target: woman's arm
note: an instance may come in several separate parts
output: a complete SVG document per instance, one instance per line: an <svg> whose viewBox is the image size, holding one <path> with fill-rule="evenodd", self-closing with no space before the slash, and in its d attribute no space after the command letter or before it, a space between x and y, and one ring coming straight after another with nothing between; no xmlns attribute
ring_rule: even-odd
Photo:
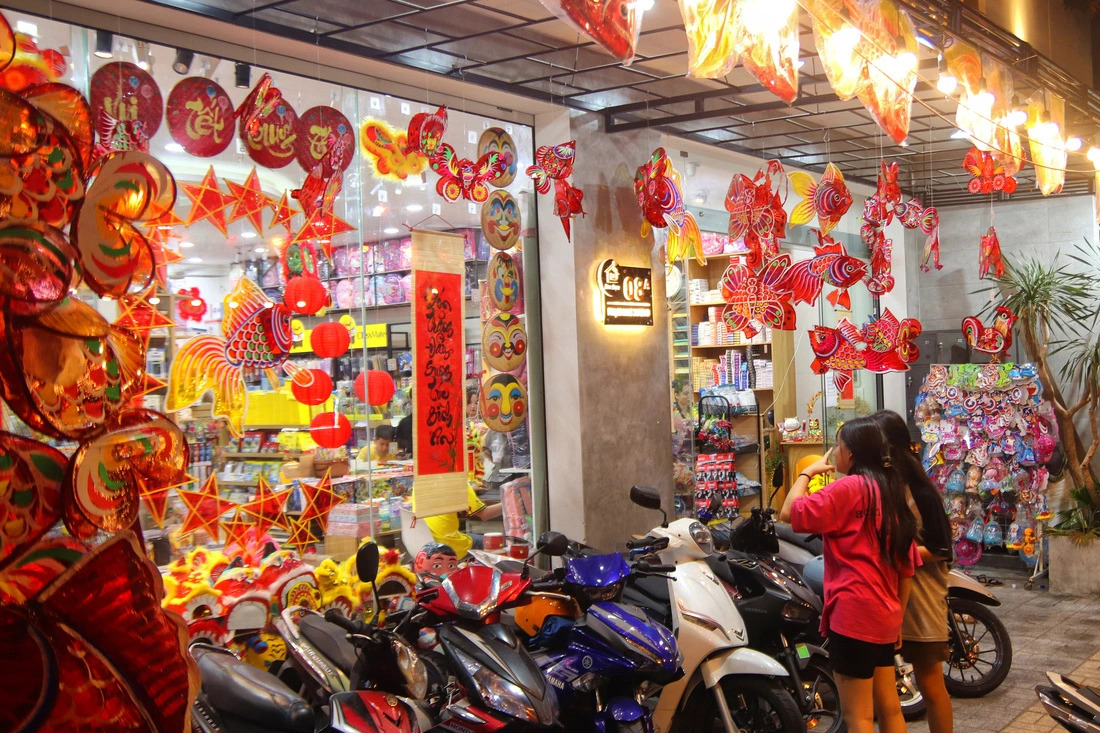
<svg viewBox="0 0 1100 733"><path fill-rule="evenodd" d="M779 515L780 522L789 523L791 519L791 513L793 502L805 496L811 479L817 475L831 472L835 470L829 462L832 453L831 449L820 459L810 466L797 477L787 495Z"/></svg>

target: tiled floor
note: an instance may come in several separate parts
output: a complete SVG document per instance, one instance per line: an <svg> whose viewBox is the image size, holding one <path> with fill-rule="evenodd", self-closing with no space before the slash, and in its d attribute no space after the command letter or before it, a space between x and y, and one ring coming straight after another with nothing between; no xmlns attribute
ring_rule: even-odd
<svg viewBox="0 0 1100 733"><path fill-rule="evenodd" d="M1061 730L1042 710L1034 690L1034 685L1046 682L1045 671L1055 670L1090 684L1100 684L1100 598L1082 599L1053 594L1039 589L1028 591L1024 589L1025 575L996 570L984 572L1004 581L1004 587L991 588L1003 603L996 610L1009 632L1013 646L1013 661L1011 671L1002 685L983 699L954 699L955 730L961 732L1043 733ZM924 721L909 723L909 733L927 733L928 729Z"/></svg>

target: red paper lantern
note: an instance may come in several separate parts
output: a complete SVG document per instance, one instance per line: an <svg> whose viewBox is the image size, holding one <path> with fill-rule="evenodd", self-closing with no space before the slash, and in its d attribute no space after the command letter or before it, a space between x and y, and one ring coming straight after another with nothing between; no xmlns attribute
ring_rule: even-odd
<svg viewBox="0 0 1100 733"><path fill-rule="evenodd" d="M327 358L333 358L341 356L346 353L350 345L350 335L347 329L343 324L336 322L328 322L318 326L312 331L311 340L312 349L318 357Z"/></svg>
<svg viewBox="0 0 1100 733"><path fill-rule="evenodd" d="M288 281L284 291L284 301L288 308L298 313L309 315L315 314L329 302L329 294L319 279L311 276L294 276Z"/></svg>
<svg viewBox="0 0 1100 733"><path fill-rule="evenodd" d="M359 374L356 378L354 384L354 390L359 399L373 406L386 405L392 398L395 391L395 384L391 375L385 371L377 370L370 370Z"/></svg>
<svg viewBox="0 0 1100 733"><path fill-rule="evenodd" d="M320 447L334 449L345 445L351 437L352 429L348 419L342 414L331 412L324 412L313 418L310 428L311 436L316 444Z"/></svg>
<svg viewBox="0 0 1100 733"><path fill-rule="evenodd" d="M318 369L310 369L299 373L298 378L291 381L291 390L296 400L306 405L319 405L325 402L332 394L333 384L328 374Z"/></svg>

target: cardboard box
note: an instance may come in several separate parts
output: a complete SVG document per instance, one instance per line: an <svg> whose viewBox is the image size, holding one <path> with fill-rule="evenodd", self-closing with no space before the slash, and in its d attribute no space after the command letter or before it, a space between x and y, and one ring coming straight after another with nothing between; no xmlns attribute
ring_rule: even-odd
<svg viewBox="0 0 1100 733"><path fill-rule="evenodd" d="M337 563L342 562L348 558L352 557L358 551L359 540L355 537L333 536L331 533L326 535L324 542L324 554L330 555Z"/></svg>

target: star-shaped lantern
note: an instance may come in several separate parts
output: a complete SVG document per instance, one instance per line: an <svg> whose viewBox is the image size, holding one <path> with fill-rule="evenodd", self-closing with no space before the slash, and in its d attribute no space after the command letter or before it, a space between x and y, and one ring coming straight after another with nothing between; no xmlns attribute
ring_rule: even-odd
<svg viewBox="0 0 1100 733"><path fill-rule="evenodd" d="M263 228L262 215L264 210L275 207L274 200L262 192L256 168L254 166L243 185L224 179L234 199L234 206L229 215L229 224L244 218L248 219L255 229L258 235L263 236Z"/></svg>
<svg viewBox="0 0 1100 733"><path fill-rule="evenodd" d="M301 211L289 203L289 196L288 192L284 191L278 203L273 206L274 214L269 226L273 228L277 226L283 226L289 235L292 230L291 219Z"/></svg>
<svg viewBox="0 0 1100 733"><path fill-rule="evenodd" d="M196 222L207 218L222 234L227 236L227 224L225 216L225 209L234 202L234 197L223 193L219 187L212 164L200 184L179 184L192 203L192 207L184 224L189 227Z"/></svg>
<svg viewBox="0 0 1100 733"><path fill-rule="evenodd" d="M314 241L320 244L326 256L331 259L331 240L334 235L355 230L354 226L336 216L331 209L320 208L315 210L309 217L305 224L292 241L292 243L299 243L307 241Z"/></svg>
<svg viewBox="0 0 1100 733"><path fill-rule="evenodd" d="M236 503L220 498L216 476L212 474L203 484L199 491L178 490L177 493L187 509L187 514L179 531L180 534L186 534L201 529L207 532L214 541L220 541L220 532L219 523L220 517L237 507Z"/></svg>
<svg viewBox="0 0 1100 733"><path fill-rule="evenodd" d="M170 328L176 325L172 319L149 302L149 298L154 296L156 288L151 288L144 293L123 295L118 301L120 313L114 324L132 331L146 331L157 328Z"/></svg>
<svg viewBox="0 0 1100 733"><path fill-rule="evenodd" d="M175 486L147 486L143 477L139 472L135 472L134 479L137 485L139 495L152 517L157 527L163 529L168 500L172 489L198 481L194 476L186 475L181 483Z"/></svg>
<svg viewBox="0 0 1100 733"><path fill-rule="evenodd" d="M301 521L308 523L313 520L317 520L321 526L322 532L326 530L330 511L337 505L346 501L346 498L336 493L332 488L329 472L327 471L319 482L312 484L301 482L301 488L304 499L304 507L300 517Z"/></svg>
<svg viewBox="0 0 1100 733"><path fill-rule="evenodd" d="M236 545L243 548L245 546L247 533L253 528L253 523L243 516L242 509L239 505L231 520L220 522L220 527L225 533L225 546Z"/></svg>
<svg viewBox="0 0 1100 733"><path fill-rule="evenodd" d="M251 500L240 505L240 511L251 518L252 523L256 528L258 535L266 534L274 526L284 529L289 529L283 514L284 507L291 489L286 489L282 491L272 491L268 482L261 476L258 480L255 497Z"/></svg>
<svg viewBox="0 0 1100 733"><path fill-rule="evenodd" d="M296 549L300 554L304 554L305 549L309 545L318 543L319 539L312 531L310 521L288 517L288 526L290 533L289 538L282 542L282 546Z"/></svg>

